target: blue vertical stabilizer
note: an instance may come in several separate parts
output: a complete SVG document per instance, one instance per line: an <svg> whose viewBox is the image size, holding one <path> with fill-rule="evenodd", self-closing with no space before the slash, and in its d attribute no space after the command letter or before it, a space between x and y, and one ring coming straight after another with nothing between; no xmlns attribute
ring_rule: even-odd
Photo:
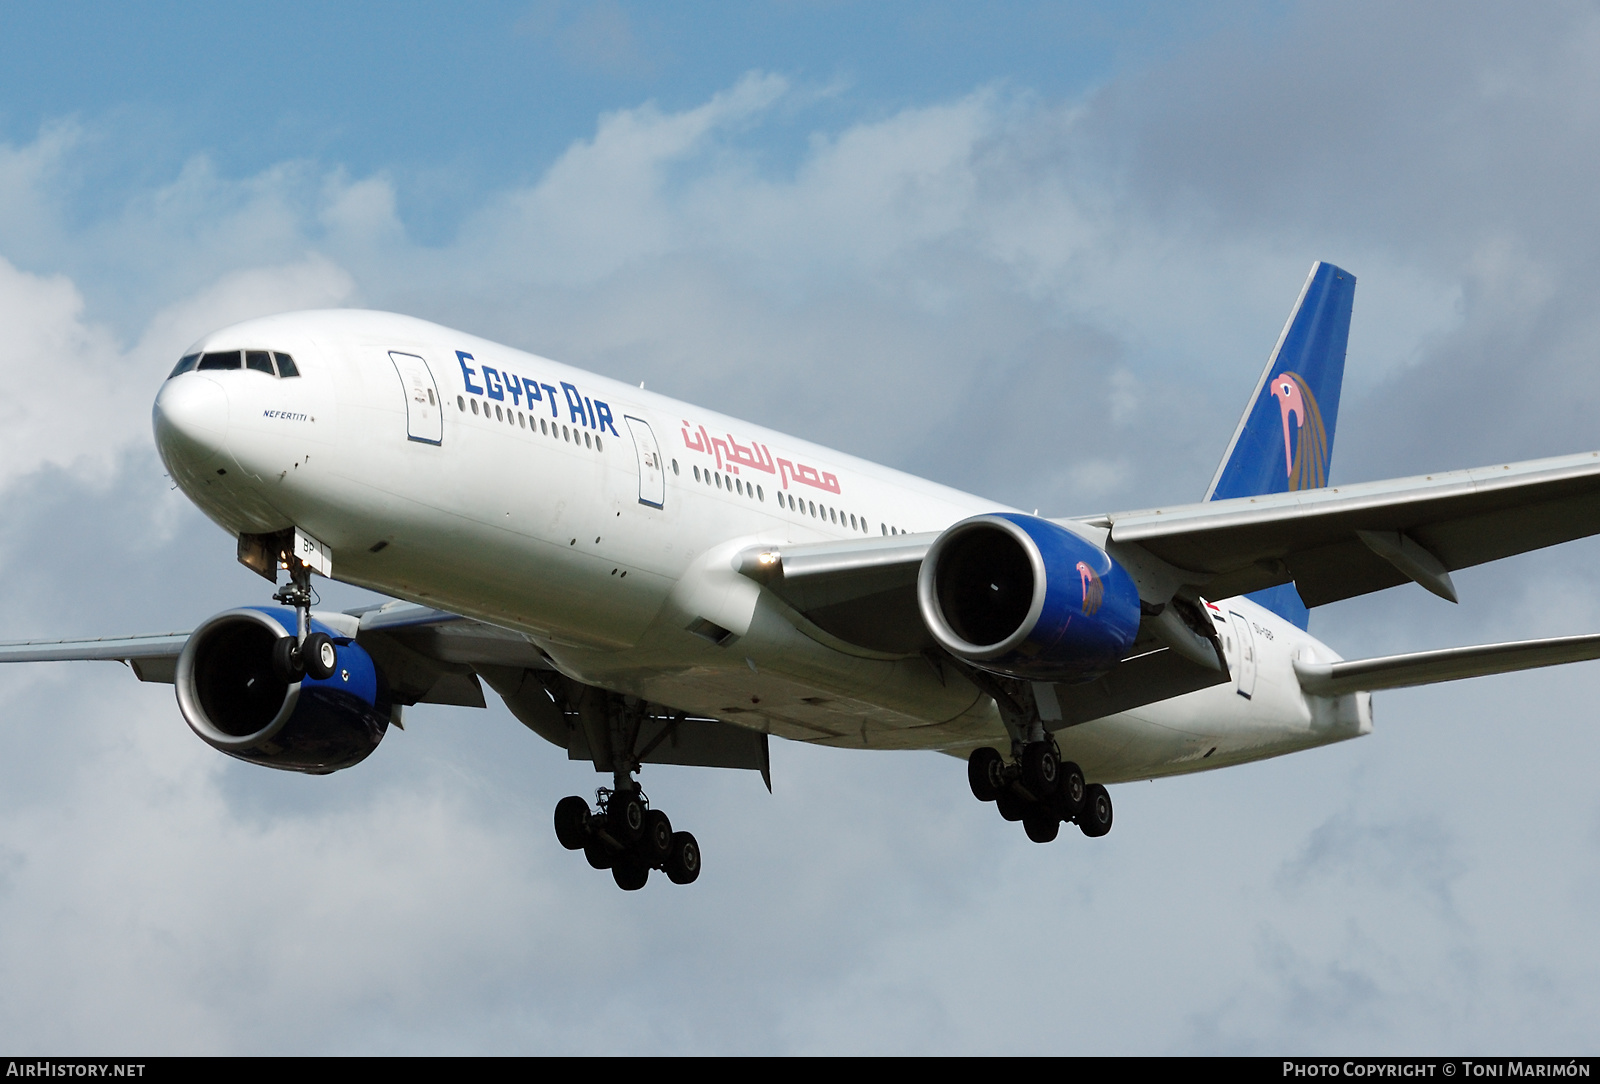
<svg viewBox="0 0 1600 1084"><path fill-rule="evenodd" d="M1216 500L1316 488L1326 485L1331 459L1356 278L1333 264L1315 263L1212 481L1206 500ZM1305 629L1309 613L1291 583L1251 594L1249 598Z"/></svg>

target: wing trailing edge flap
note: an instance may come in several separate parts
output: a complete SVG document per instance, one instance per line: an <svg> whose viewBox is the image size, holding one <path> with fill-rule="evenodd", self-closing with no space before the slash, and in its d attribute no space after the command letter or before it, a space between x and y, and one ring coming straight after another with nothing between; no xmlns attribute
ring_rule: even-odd
<svg viewBox="0 0 1600 1084"><path fill-rule="evenodd" d="M569 760L592 762L598 771L614 771L606 731L610 724L607 699L599 691L573 682L556 672L485 665L478 671L519 720L546 740L567 750ZM770 760L766 733L713 719L691 718L679 713L644 715L632 740L636 760L645 763L758 770L770 788Z"/></svg>
<svg viewBox="0 0 1600 1084"><path fill-rule="evenodd" d="M1210 598L1231 597L1293 582L1307 606L1316 606L1413 581L1453 601L1450 571L1600 533L1600 451L1576 455L1400 479L1113 514L1086 522L1110 529L1111 552L1142 550L1184 575L1187 585Z"/></svg>
<svg viewBox="0 0 1600 1084"><path fill-rule="evenodd" d="M1545 667L1600 658L1600 634L1583 635L1470 646L1330 663L1294 662L1294 667L1302 689L1311 695L1337 696L1359 691L1379 691Z"/></svg>
<svg viewBox="0 0 1600 1084"><path fill-rule="evenodd" d="M1170 648L1162 647L1125 659L1109 672L1090 682L1079 684L1034 684L1033 690L1040 717L1047 729L1054 731L1229 682L1232 677L1227 667L1218 668Z"/></svg>

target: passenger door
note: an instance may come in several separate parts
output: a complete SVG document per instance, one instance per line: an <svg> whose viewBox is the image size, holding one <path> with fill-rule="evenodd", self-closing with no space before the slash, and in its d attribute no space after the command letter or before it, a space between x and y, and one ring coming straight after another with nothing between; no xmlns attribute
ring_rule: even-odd
<svg viewBox="0 0 1600 1084"><path fill-rule="evenodd" d="M438 445L442 445L442 413L436 382L426 361L418 356L390 350L389 356L397 372L405 395L408 438L413 441Z"/></svg>
<svg viewBox="0 0 1600 1084"><path fill-rule="evenodd" d="M665 476L658 444L651 428L646 421L632 416L625 416L624 420L630 430L635 446L639 472L639 503L660 509L664 508L665 486Z"/></svg>

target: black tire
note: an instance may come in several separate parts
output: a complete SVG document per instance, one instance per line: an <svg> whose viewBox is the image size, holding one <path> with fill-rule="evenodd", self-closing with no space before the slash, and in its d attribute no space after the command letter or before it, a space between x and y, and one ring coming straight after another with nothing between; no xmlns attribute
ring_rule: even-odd
<svg viewBox="0 0 1600 1084"><path fill-rule="evenodd" d="M1053 799L1054 804L1064 820L1075 820L1083 808L1086 792L1086 784L1082 770L1076 763L1068 761L1061 764L1056 794Z"/></svg>
<svg viewBox="0 0 1600 1084"><path fill-rule="evenodd" d="M296 641L293 636L282 636L274 642L272 652L272 666L275 674L281 679L290 684L298 683L303 679L305 672L298 653Z"/></svg>
<svg viewBox="0 0 1600 1084"><path fill-rule="evenodd" d="M582 797L570 796L561 800L555 808L554 821L555 831L559 842L566 850L581 850L589 839L589 824L590 812L588 804Z"/></svg>
<svg viewBox="0 0 1600 1084"><path fill-rule="evenodd" d="M631 857L617 861L612 868L613 878L618 887L626 891L636 891L644 887L648 880L650 867L637 859Z"/></svg>
<svg viewBox="0 0 1600 1084"><path fill-rule="evenodd" d="M665 863L664 870L669 879L675 884L686 885L695 881L701 872L701 856L697 842L692 834L685 832L673 833L671 851Z"/></svg>
<svg viewBox="0 0 1600 1084"><path fill-rule="evenodd" d="M650 866L660 868L671 855L674 835L669 819L665 813L659 810L652 809L645 812L640 837L636 845L641 858Z"/></svg>
<svg viewBox="0 0 1600 1084"><path fill-rule="evenodd" d="M1036 843L1044 844L1054 841L1058 836L1061 824L1059 816L1052 810L1036 806L1024 816L1022 823L1028 838Z"/></svg>
<svg viewBox="0 0 1600 1084"><path fill-rule="evenodd" d="M608 804L607 828L612 836L621 843L630 844L638 839L644 824L645 808L635 792L621 792L613 794Z"/></svg>
<svg viewBox="0 0 1600 1084"><path fill-rule="evenodd" d="M331 637L323 633L310 633L301 646L299 654L307 676L315 680L324 680L332 676L337 668L337 649Z"/></svg>
<svg viewBox="0 0 1600 1084"><path fill-rule="evenodd" d="M1048 799L1056 792L1059 780L1060 762L1051 742L1034 742L1025 746L1021 760L1022 783L1034 798L1040 801Z"/></svg>
<svg viewBox="0 0 1600 1084"><path fill-rule="evenodd" d="M973 751L969 756L968 767L969 785L973 794L980 802L993 802L1005 788L1006 783L1004 773L1005 763L1000 753L992 747L983 747Z"/></svg>
<svg viewBox="0 0 1600 1084"><path fill-rule="evenodd" d="M1085 801L1077 819L1081 830L1086 837L1097 838L1105 835L1112 829L1113 813L1111 799L1105 787L1099 784L1090 784L1085 789Z"/></svg>
<svg viewBox="0 0 1600 1084"><path fill-rule="evenodd" d="M591 837L583 846L584 855L591 867L598 870L612 869L616 857L609 847L601 840Z"/></svg>
<svg viewBox="0 0 1600 1084"><path fill-rule="evenodd" d="M999 795L996 801L997 809L1004 820L1011 822L1021 821L1027 812L1028 803L1022 798L1010 791L1005 791Z"/></svg>

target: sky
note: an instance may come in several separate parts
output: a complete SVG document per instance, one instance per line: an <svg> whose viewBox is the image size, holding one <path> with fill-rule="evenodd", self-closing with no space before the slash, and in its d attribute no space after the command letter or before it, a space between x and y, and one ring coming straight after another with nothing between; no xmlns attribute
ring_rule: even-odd
<svg viewBox="0 0 1600 1084"><path fill-rule="evenodd" d="M0 639L177 631L267 592L163 473L148 430L153 394L184 346L231 321L296 308L357 305L416 314L1049 515L1081 515L1199 498L1313 260L1333 260L1359 278L1331 482L1383 478L1600 448L1600 10L1591 4L918 4L547 4L8 5L0 9L0 459ZM1114 832L1037 846L969 796L961 763L935 754L852 753L774 743L771 796L753 773L651 766L641 782L706 852L700 881L624 894L553 839L553 804L598 782L504 711L421 707L359 768L316 779L242 765L208 749L182 724L169 686L140 684L120 665L8 666L0 678L0 1048L63 1053L1594 1053L1600 1009L1599 667L1589 664L1377 695L1373 735L1334 747L1192 777L1114 787ZM1410 585L1313 611L1311 630L1347 657L1600 629L1600 543L1582 541L1457 574L1458 607ZM331 583L328 605L355 606L371 596Z"/></svg>

